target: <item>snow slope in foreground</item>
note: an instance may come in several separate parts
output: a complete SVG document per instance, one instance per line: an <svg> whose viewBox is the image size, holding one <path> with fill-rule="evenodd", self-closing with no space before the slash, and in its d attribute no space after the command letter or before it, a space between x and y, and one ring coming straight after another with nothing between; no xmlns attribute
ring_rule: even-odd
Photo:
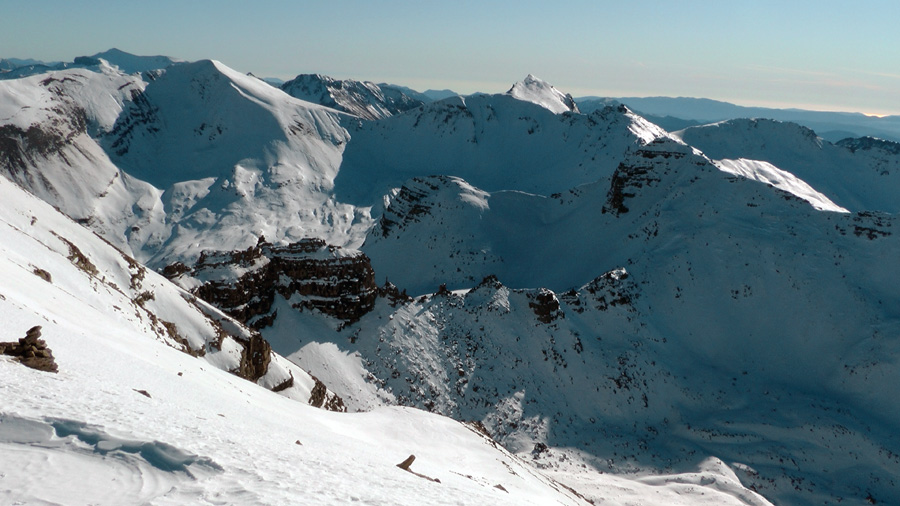
<svg viewBox="0 0 900 506"><path fill-rule="evenodd" d="M304 405L303 371L274 356L275 370L289 371L296 380L291 399L227 373L233 353L207 351L206 360L182 352L155 330L154 320L124 298L132 268L114 269L120 255L81 227L7 181L0 178L0 250L0 319L4 324L0 341L13 341L38 324L59 365L58 375L29 369L9 357L0 355L0 503L58 504L400 504L587 504L576 493L541 474L470 427L447 418L409 408L381 408L362 414L333 413ZM608 491L613 504L768 504L742 487L730 472L710 468L656 482L636 477L601 475L590 484ZM155 298L143 301L153 314L168 315L191 342L203 331L203 316L192 322L177 289L147 270L141 286L152 287ZM395 466L412 454L417 457L408 474ZM49 273L49 282L35 273L36 267ZM98 270L89 277L84 259Z"/></svg>
<svg viewBox="0 0 900 506"><path fill-rule="evenodd" d="M182 315L183 319L174 323L196 351L204 331L202 314L193 322L170 293L178 290L150 271L140 283L157 295L143 301L155 314L117 299L129 291L112 266L115 249L104 249L97 237L0 177L0 246L0 321L4 323L0 341L14 341L38 324L59 365L58 375L29 369L7 355L0 359L0 504L344 504L357 501L367 504L583 504L579 497L532 469L465 424L412 409L387 408L364 414L339 414L306 406L301 391L285 397L226 372L236 351L223 344L217 353L206 344L205 360L180 351L156 330L157 322L150 314ZM304 372L274 355L269 371L289 372L297 381L285 392L305 388ZM418 457L411 469L440 483L403 471L395 466L412 454ZM60 244L70 244L70 258L58 250Z"/></svg>

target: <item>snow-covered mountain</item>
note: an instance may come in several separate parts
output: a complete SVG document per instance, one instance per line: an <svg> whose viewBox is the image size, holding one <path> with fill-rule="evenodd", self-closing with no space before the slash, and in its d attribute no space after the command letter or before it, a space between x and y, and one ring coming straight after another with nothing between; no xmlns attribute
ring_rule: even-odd
<svg viewBox="0 0 900 506"><path fill-rule="evenodd" d="M896 299L897 266L884 263L899 248L892 214L821 212L804 199L724 170L674 140L660 139L625 158L610 182L587 184L553 198L514 192L484 192L460 179L443 176L410 180L393 199L363 247L378 275L416 294L436 290L436 295L383 305L354 325L342 325L330 340L341 352L302 339L287 347L281 334L298 325L322 341L324 323L302 323L302 318L262 331L282 353L295 356L317 374L334 376L332 358L359 353L360 365L402 401L465 419L480 418L507 447L529 454L535 444L577 449L607 459L595 468L682 470L698 455L714 455L734 465L745 484L782 504L818 504L839 499L862 504L865 497L896 497L894 466L896 439L882 437L896 430L900 407L892 390L900 349L890 337L898 327L897 315L888 301ZM338 387L348 398L373 398L361 387ZM854 447L865 448L864 466L846 452ZM838 469L854 471L852 480L833 481ZM775 440L789 432L794 443ZM831 481L827 492L812 485Z"/></svg>
<svg viewBox="0 0 900 506"><path fill-rule="evenodd" d="M423 100L411 97L397 87L353 80L338 80L318 74L302 74L282 85L281 89L293 97L340 110L367 120L381 119L419 107L425 103Z"/></svg>
<svg viewBox="0 0 900 506"><path fill-rule="evenodd" d="M859 113L813 111L798 109L781 109L740 106L725 102L701 98L677 97L622 97L618 98L580 97L576 99L582 111L587 112L610 105L611 102L621 103L658 124L672 130L679 130L690 126L743 118L772 119L785 122L793 122L814 130L825 139L834 142L850 137L872 136L900 142L900 116L875 117Z"/></svg>
<svg viewBox="0 0 900 506"><path fill-rule="evenodd" d="M300 101L256 79L234 71L217 62L203 61L173 66L147 83L138 75L125 75L104 63L97 71L69 70L2 83L3 138L4 173L104 235L111 242L141 260L159 267L178 261L195 261L204 249L234 249L252 246L263 234L273 240L290 242L316 235L338 245L360 244L371 220L356 208L335 202L329 194L348 136L342 122L352 120L330 109Z"/></svg>
<svg viewBox="0 0 900 506"><path fill-rule="evenodd" d="M414 493L424 501L578 503L578 495L544 477L536 468L595 502L618 504L855 504L897 502L900 408L891 387L899 378L897 266L898 242L890 182L900 161L896 144L866 138L831 144L798 125L761 120L734 121L670 134L620 104L581 114L569 96L531 75L504 94L446 98L366 121L347 104L367 108L403 89L307 76L304 87L321 91L302 100L215 61L192 62L131 75L101 59L95 66L0 82L0 169L5 176L51 204L180 285L179 290L158 276L149 287L112 302L95 290L131 277L116 264L95 259L116 252L83 230L69 235L70 222L52 226L97 267L99 276L64 276L71 304L32 310L77 329L81 307L120 307L135 298L207 350L210 327L189 328L191 305L204 301L258 330L300 386L321 392L326 386L352 410L373 410L374 430L325 414L302 414L247 382L247 391L232 394L231 379L203 379L197 394L253 406L261 413L222 412L287 442L289 450L257 439L218 451L210 432L197 433L198 447L181 431L151 437L206 457L224 469L227 480L180 484L169 502L219 493L241 495L235 502L280 502L293 487L272 488L263 477L294 484L298 475L267 465L242 467L237 456L259 448L281 460L323 464L322 453L300 458L286 427L342 456L324 485L358 479L347 493L364 501L413 502ZM30 202L8 183L12 229L5 255L15 283L0 285L3 296L51 290L31 266L52 273L82 258L32 229ZM380 456L403 438L382 428L410 423L416 447L429 456L411 469L453 487L453 494L434 490L435 482L418 477L393 501L370 481L398 482L382 465ZM13 423L65 437L55 419L85 420L71 404L44 416L41 402L17 397ZM399 403L474 422L531 468L460 425L409 410L384 409ZM156 373L192 357L166 351L161 359L132 364L164 392L174 389ZM146 338L148 328L111 310L80 336L124 325L123 335ZM32 237L58 251L48 269L17 253ZM97 430L109 435L112 424L136 438L135 426L107 408ZM71 346L44 330L64 373ZM340 434L378 443L355 458ZM323 504L351 499L319 490L301 496ZM439 427L461 445L437 459L446 441L426 428ZM299 416L314 421L310 430L274 421ZM332 90L360 90L342 105ZM478 472L458 471L454 463L467 459ZM204 419L214 405L193 400ZM495 478L498 468L520 484Z"/></svg>
<svg viewBox="0 0 900 506"><path fill-rule="evenodd" d="M111 129L132 97L140 95L146 83L136 76L127 76L103 63L96 70L74 69L0 82L0 116L4 120L0 130L0 172L31 192L56 206L73 219L88 225L116 246L136 257L147 242L162 242L165 234L165 213L156 188L121 171L97 142L96 137Z"/></svg>
<svg viewBox="0 0 900 506"><path fill-rule="evenodd" d="M565 112L579 112L578 108L574 100L570 94L566 94L558 90L547 82L540 79L529 73L523 81L515 83L507 93L517 99L537 104L557 114Z"/></svg>
<svg viewBox="0 0 900 506"><path fill-rule="evenodd" d="M895 213L900 211L900 202L897 198L900 187L900 143L870 139L851 139L833 144L819 137L811 130L796 124L762 119L740 119L689 128L675 133L677 137L701 150L711 158L719 160L756 160L766 162L801 179L842 207L856 211L868 210Z"/></svg>
<svg viewBox="0 0 900 506"><path fill-rule="evenodd" d="M610 177L624 154L668 133L622 107L605 109L586 115L571 113L558 114L535 103L518 99L509 94L481 95L455 97L431 103L402 115L352 126L349 130L351 140L344 151L339 173L335 180L335 193L340 200L358 205L372 206L393 189L401 187L407 179L439 174L460 177L477 186L489 190L514 190L540 194L563 192L578 185Z"/></svg>
<svg viewBox="0 0 900 506"><path fill-rule="evenodd" d="M165 56L139 56L128 53L115 48L90 56L78 56L71 62L46 62L30 59L0 59L0 80L13 79L73 68L90 69L99 66L102 60L108 65L114 66L124 73L128 74L148 72L164 69L173 64L185 62L182 60Z"/></svg>
<svg viewBox="0 0 900 506"><path fill-rule="evenodd" d="M339 409L339 399L302 369L261 346L257 335L108 245L99 238L0 176L0 316L4 324L4 338L16 338L38 324L59 366L57 374L30 369L0 354L0 502L7 504L176 504L224 502L230 504L344 504L348 502L406 504L587 504L581 497L499 447L472 426L412 409L384 408L363 414L332 413L307 404ZM395 466L411 455L417 457L408 472Z"/></svg>

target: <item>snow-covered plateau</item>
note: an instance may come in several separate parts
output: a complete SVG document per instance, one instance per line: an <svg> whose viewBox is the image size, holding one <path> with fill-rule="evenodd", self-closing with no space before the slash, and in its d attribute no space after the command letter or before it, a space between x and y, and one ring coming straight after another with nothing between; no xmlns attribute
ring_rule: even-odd
<svg viewBox="0 0 900 506"><path fill-rule="evenodd" d="M303 74L279 87L211 60L193 62L109 51L63 64L4 59L0 83L0 428L0 502L12 504L504 504L734 505L900 504L900 243L896 225L900 144L869 136L829 143L807 127L760 118L728 120L670 133L622 105L607 103L582 114L574 98L531 74L504 93L434 98L400 86Z"/></svg>

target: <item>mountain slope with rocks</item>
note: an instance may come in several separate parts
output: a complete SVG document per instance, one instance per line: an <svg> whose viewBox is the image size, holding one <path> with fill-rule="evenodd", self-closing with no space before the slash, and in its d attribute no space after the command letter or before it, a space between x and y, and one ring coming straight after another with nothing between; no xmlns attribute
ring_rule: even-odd
<svg viewBox="0 0 900 506"><path fill-rule="evenodd" d="M446 483L462 498L542 502L636 504L864 504L897 502L900 408L891 386L900 380L895 256L900 252L890 182L900 159L896 144L866 137L831 144L801 126L766 120L735 120L670 134L620 104L581 114L570 97L531 75L505 94L452 97L367 118L350 105L371 106L378 90L306 77L315 105L209 59L131 74L104 62L0 83L0 167L4 175L125 251L125 256L45 207L35 223L24 210L36 202L7 183L11 229L4 259L15 283L0 285L16 302L13 318L24 318L29 291L61 297L42 277L94 265L100 274L64 275L67 305L34 307L61 373L72 369L72 347L59 337L54 318L77 330L76 314L89 304L100 322L78 335L102 334L102 324L136 337L157 334L166 358L148 370L189 359L230 371L256 370L237 356L271 356L283 373L255 378L266 387L294 377L303 402L372 412L380 427L409 423L416 448L430 448L428 458L398 471L417 481L393 502L412 502L413 494L450 501L457 497L427 488ZM215 450L206 431L199 447L229 476L240 502L277 502L285 496L256 479L269 474L296 481L297 474L238 464L236 454ZM329 418L321 436L305 430L301 437L346 450L340 431L378 440L377 451L393 449L401 438ZM386 501L381 488L363 493L374 478L396 483L385 470L360 481L359 474L383 465L375 453L348 458L353 498ZM63 435L24 398L16 397L15 423ZM238 329L221 353L212 323L191 319L198 306ZM251 383L238 399L265 410L301 417L294 408L273 407ZM215 481L176 486L175 499L211 497ZM444 459L431 426L467 439ZM293 443L282 426L231 410L230 414ZM493 443L463 426L395 405L412 406L469 422ZM180 288L148 270L141 287L126 291L138 266L157 269ZM312 502L335 503L352 498L317 490ZM252 446L289 460L285 449L256 441ZM451 465L472 453L477 474ZM36 238L55 252L44 266L40 248L29 244ZM342 106L332 90L360 91ZM206 350L205 363L176 350ZM69 242L46 237L43 220ZM171 432L163 434L185 448L190 438ZM148 372L148 381L168 392L167 382ZM9 344L33 327L22 320ZM105 410L106 423L122 423L120 414ZM496 479L501 468L523 482ZM264 341L275 353L255 354ZM65 419L84 418L69 407Z"/></svg>
<svg viewBox="0 0 900 506"><path fill-rule="evenodd" d="M409 178L436 175L461 177L472 184L490 191L511 190L542 194L565 191L575 186L610 177L622 157L631 150L668 134L625 108L608 108L586 115L571 113L557 114L539 105L504 94L449 98L378 122L366 122L349 129L351 140L345 149L338 175L335 180L335 194L339 200L358 205L374 205Z"/></svg>
<svg viewBox="0 0 900 506"><path fill-rule="evenodd" d="M0 502L12 504L181 504L225 501L230 504L345 504L349 502L405 504L447 504L468 503L585 505L585 499L507 452L470 425L409 408L383 408L362 414L340 413L312 407L342 410L340 399L302 369L274 353L246 343L261 342L257 334L176 287L0 176L0 317L4 321L3 339L42 331L39 354L51 348L58 370L32 369L0 353L0 469ZM397 467L412 456L413 466Z"/></svg>
<svg viewBox="0 0 900 506"><path fill-rule="evenodd" d="M420 107L425 103L422 99L412 97L397 87L353 80L339 80L326 76L315 74L302 74L280 86L286 93L296 98L333 108L367 120L377 120Z"/></svg>
<svg viewBox="0 0 900 506"><path fill-rule="evenodd" d="M900 159L897 155L899 144L894 142L859 139L849 139L833 144L819 137L812 130L795 124L762 119L742 119L689 128L675 133L682 140L696 147L713 159L747 159L767 162L798 177L842 207L856 211L880 211L894 213L900 210L896 196L900 188Z"/></svg>

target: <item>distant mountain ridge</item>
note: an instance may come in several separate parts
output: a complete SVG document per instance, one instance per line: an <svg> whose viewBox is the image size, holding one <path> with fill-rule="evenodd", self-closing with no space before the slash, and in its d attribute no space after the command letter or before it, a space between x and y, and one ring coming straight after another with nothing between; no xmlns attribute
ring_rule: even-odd
<svg viewBox="0 0 900 506"><path fill-rule="evenodd" d="M130 74L163 69L173 64L185 62L184 60L163 56L137 56L115 48L89 56L78 56L71 62L53 62L49 63L31 59L8 59L0 60L0 79L16 79L32 75L71 68L89 68L100 64L100 59L105 60L109 65L117 66L123 73Z"/></svg>
<svg viewBox="0 0 900 506"><path fill-rule="evenodd" d="M694 125L683 122L695 122L701 124L741 118L762 118L798 123L814 130L825 139L834 142L850 137L870 136L900 142L900 116L891 116L880 118L857 113L814 111L795 109L778 109L758 107L747 107L710 99L681 97L629 97L615 98L583 97L577 99L579 106L586 112L606 105L612 101L623 103L640 114L652 116L654 120L664 123L676 130Z"/></svg>
<svg viewBox="0 0 900 506"><path fill-rule="evenodd" d="M407 111L423 105L424 101L411 97L399 88L352 80L338 80L318 74L304 74L282 84L280 88L293 97L334 108L368 120L377 120Z"/></svg>

